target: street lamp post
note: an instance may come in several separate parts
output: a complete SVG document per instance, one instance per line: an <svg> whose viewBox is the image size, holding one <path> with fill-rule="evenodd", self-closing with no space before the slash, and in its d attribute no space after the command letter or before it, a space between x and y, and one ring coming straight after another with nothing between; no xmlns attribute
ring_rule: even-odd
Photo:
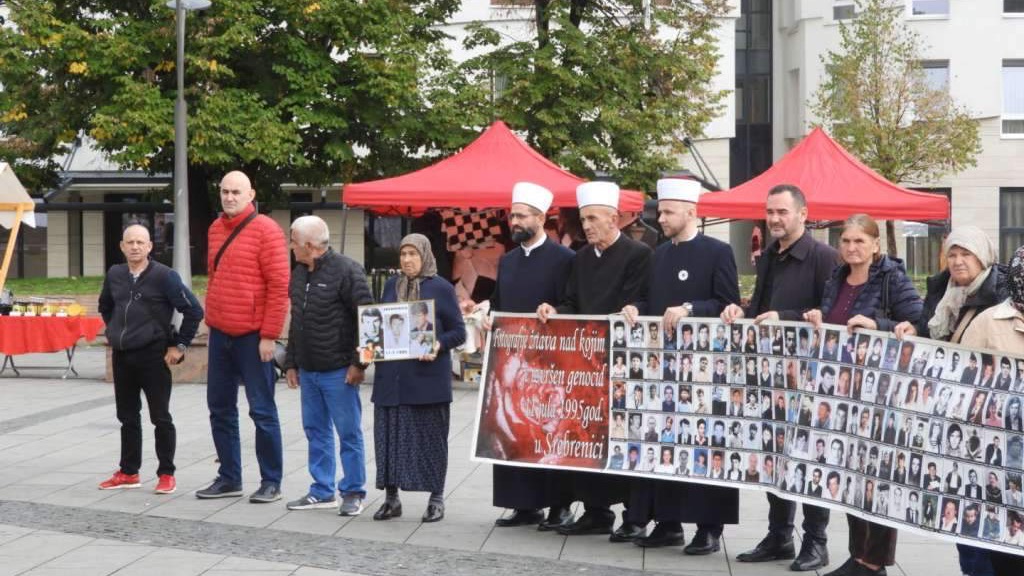
<svg viewBox="0 0 1024 576"><path fill-rule="evenodd" d="M174 183L174 232L173 267L187 287L191 288L191 275L188 178L187 165L187 107L184 94L185 42L186 12L207 9L211 4L210 0L168 0L165 5L176 11L177 29L177 56L176 60L177 94L174 113L175 134Z"/></svg>

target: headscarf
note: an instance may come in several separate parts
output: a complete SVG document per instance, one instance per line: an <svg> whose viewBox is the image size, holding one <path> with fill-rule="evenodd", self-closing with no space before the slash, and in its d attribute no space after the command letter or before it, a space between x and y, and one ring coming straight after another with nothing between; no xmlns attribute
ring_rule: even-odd
<svg viewBox="0 0 1024 576"><path fill-rule="evenodd" d="M950 233L943 244L943 251L947 254L955 246L968 250L978 258L984 269L968 286L957 286L950 277L945 293L937 305L933 316L928 323L931 338L942 339L954 332L961 311L968 297L976 293L985 282L997 260L997 251L995 245L989 236L979 228L974 226L963 226Z"/></svg>
<svg viewBox="0 0 1024 576"><path fill-rule="evenodd" d="M1020 246L1016 251L1011 259L1007 281L1007 286L1009 294L1009 302L1019 311L1024 313L1024 246Z"/></svg>
<svg viewBox="0 0 1024 576"><path fill-rule="evenodd" d="M422 234L414 233L406 236L401 240L400 247L410 246L417 250L421 258L422 266L416 277L410 278L403 273L398 276L397 290L398 302L420 300L420 285L423 279L435 276L437 272L436 262L432 252L429 239Z"/></svg>

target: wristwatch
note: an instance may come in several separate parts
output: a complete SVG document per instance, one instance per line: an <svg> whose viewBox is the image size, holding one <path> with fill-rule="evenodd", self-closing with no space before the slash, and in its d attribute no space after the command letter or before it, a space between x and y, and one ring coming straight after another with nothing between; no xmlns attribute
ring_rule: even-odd
<svg viewBox="0 0 1024 576"><path fill-rule="evenodd" d="M177 350L183 354L185 354L186 353L188 348L185 344L181 343L180 343L176 345Z"/></svg>
<svg viewBox="0 0 1024 576"><path fill-rule="evenodd" d="M693 315L693 307L692 303L688 302L686 302L682 304L682 308L686 311L688 317Z"/></svg>

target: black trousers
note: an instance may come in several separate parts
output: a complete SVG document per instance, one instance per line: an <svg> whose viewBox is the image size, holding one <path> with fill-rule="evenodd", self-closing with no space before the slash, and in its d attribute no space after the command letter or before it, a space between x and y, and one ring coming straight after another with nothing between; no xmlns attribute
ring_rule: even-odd
<svg viewBox="0 0 1024 576"><path fill-rule="evenodd" d="M645 525L652 519L660 523L696 523L698 527L716 536L721 536L725 524L738 524L739 491L732 488L685 483L676 481L636 478L630 480L629 521L639 525Z"/></svg>
<svg viewBox="0 0 1024 576"><path fill-rule="evenodd" d="M159 463L157 474L173 475L175 470L173 462L176 442L176 431L169 410L171 390L171 373L164 360L167 347L162 341L144 348L126 351L113 350L112 357L115 400L117 417L121 424L121 448L120 471L126 474L138 474L142 457L141 393L145 394L151 421L155 428L155 440L156 452Z"/></svg>
<svg viewBox="0 0 1024 576"><path fill-rule="evenodd" d="M796 507L796 502L785 500L769 493L767 497L770 505L769 518L769 532L783 538L788 539L792 537ZM826 531L830 516L828 509L807 504L803 504L804 520L802 525L805 536L823 544L827 541Z"/></svg>
<svg viewBox="0 0 1024 576"><path fill-rule="evenodd" d="M1003 552L991 551L990 558L995 576L1020 576L1024 571L1024 556L1016 555Z"/></svg>
<svg viewBox="0 0 1024 576"><path fill-rule="evenodd" d="M561 475L561 471L500 465L494 465L493 476L493 506L518 510L534 510L549 507L568 507L574 502L571 487Z"/></svg>
<svg viewBox="0 0 1024 576"><path fill-rule="evenodd" d="M609 520L614 520L614 515L610 508L614 504L622 503L628 505L630 483L627 477L580 471L558 471L557 481L570 488L574 500L583 501L585 513ZM627 509L623 514L624 519L629 518Z"/></svg>
<svg viewBox="0 0 1024 576"><path fill-rule="evenodd" d="M849 530L849 551L851 558L859 559L873 565L890 566L895 564L895 555L898 533L897 529L870 522L851 515L847 515Z"/></svg>

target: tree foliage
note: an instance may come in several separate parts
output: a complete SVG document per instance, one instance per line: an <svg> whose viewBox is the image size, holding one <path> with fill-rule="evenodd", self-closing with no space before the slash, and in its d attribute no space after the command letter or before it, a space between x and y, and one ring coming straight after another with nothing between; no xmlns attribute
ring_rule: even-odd
<svg viewBox="0 0 1024 576"><path fill-rule="evenodd" d="M453 91L440 84L453 65L443 47L444 34L436 28L459 8L458 0L216 0L208 11L188 14L186 97L189 104L189 170L210 178L239 167L251 173L260 190L274 189L284 181L313 186L406 170L423 161L416 156L422 150L452 150L471 136ZM0 157L15 162L38 185L52 180L55 156L67 151L74 140L86 135L119 166L151 172L169 172L173 164L173 104L175 96L175 16L160 0L10 0L10 22L0 33L0 120Z"/></svg>
<svg viewBox="0 0 1024 576"><path fill-rule="evenodd" d="M460 66L450 59L443 26L462 5L458 0L214 0L212 8L188 16L186 96L189 106L189 168L193 210L201 213L212 181L229 168L249 171L261 192L287 182L315 186L402 173L465 145L490 118L502 117L552 160L583 176L607 171L628 186L650 186L660 173L675 167L683 135L698 137L719 110L726 93L711 86L719 56L714 35L728 9L728 0L655 0L649 26L643 21L644 0L535 0L535 26L527 38L508 42L485 22L475 26L466 43L477 55ZM31 188L53 182L55 160L79 138L89 138L121 168L170 173L173 163L173 106L175 95L175 21L163 0L9 0L11 25L0 31L0 158L12 161ZM492 72L507 80L507 86L493 101L489 90ZM202 229L204 222L193 220L193 229Z"/></svg>
<svg viewBox="0 0 1024 576"><path fill-rule="evenodd" d="M822 56L827 72L811 106L827 130L849 151L888 180L898 183L925 185L975 165L975 157L981 150L978 124L962 106L957 105L946 87L929 85L922 67L925 47L919 35L907 27L903 19L904 4L894 5L890 0L858 0L856 19L841 25L839 49ZM888 222L889 252L895 254L895 237L893 223Z"/></svg>
<svg viewBox="0 0 1024 576"><path fill-rule="evenodd" d="M726 0L668 0L652 2L649 25L644 21L643 0L537 0L532 4L535 24L531 37L509 39L484 24L475 26L466 41L467 48L482 52L462 65L465 75L487 85L493 77L504 87L485 105L492 116L501 118L526 133L528 142L554 161L579 175L592 176L599 171L608 172L626 186L650 187L662 172L677 167L676 155L684 151L682 136L698 137L719 110L726 91L715 90L711 84L719 57L714 34L728 8Z"/></svg>

